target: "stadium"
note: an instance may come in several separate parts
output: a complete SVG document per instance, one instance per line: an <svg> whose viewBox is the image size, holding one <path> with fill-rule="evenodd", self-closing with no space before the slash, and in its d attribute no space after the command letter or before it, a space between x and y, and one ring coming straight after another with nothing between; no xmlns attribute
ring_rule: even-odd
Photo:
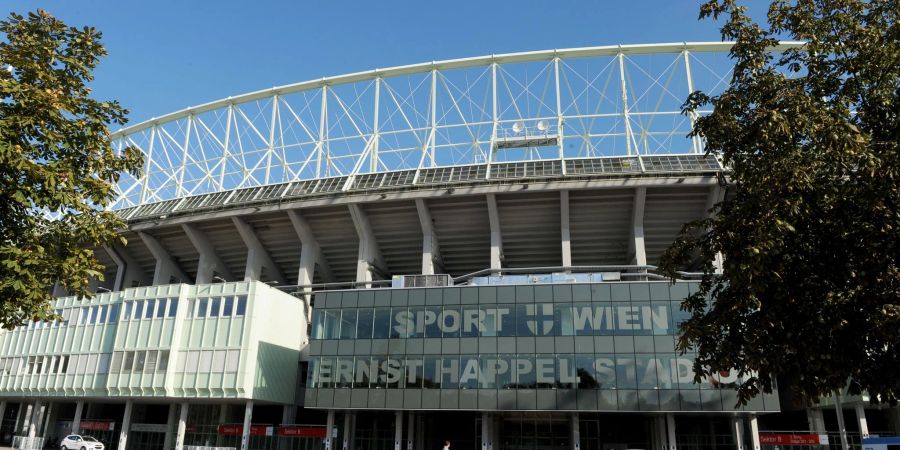
<svg viewBox="0 0 900 450"><path fill-rule="evenodd" d="M726 193L728 170L689 133L698 115L683 115L680 108L690 91L721 92L730 82L729 43L680 43L549 50L431 62L330 77L244 94L175 112L113 133L114 148L139 147L146 159L142 177L121 179L113 208L127 220L126 245L93 249L106 270L93 298L82 302L60 291L54 306L65 321L29 324L0 334L0 440L24 448L54 447L68 434L91 434L111 449L242 449L434 450L450 439L454 450L650 450L839 446L838 429L846 427L855 446L863 436L900 433L898 408L875 408L862 396L846 396L836 409L829 398L813 409L797 404L787 388L736 407L735 372L693 383L691 355L674 351L682 299L698 287L689 266L675 284L655 273L655 263L686 222L703 217Z"/></svg>

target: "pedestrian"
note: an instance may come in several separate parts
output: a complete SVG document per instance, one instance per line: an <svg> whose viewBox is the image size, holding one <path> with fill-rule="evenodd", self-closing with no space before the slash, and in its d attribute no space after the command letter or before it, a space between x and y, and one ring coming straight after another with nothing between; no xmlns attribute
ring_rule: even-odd
<svg viewBox="0 0 900 450"><path fill-rule="evenodd" d="M449 440L446 440L445 442L442 450L450 450L450 445L451 445Z"/></svg>

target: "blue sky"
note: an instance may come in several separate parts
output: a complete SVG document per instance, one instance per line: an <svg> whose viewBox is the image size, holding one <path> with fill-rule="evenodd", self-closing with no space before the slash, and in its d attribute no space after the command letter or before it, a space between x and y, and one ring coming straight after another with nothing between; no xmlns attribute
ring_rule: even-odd
<svg viewBox="0 0 900 450"><path fill-rule="evenodd" d="M305 80L382 67L485 54L613 44L720 40L717 25L711 21L697 22L699 0L638 0L622 1L528 0L510 1L460 0L440 2L386 0L382 1L187 1L158 0L137 2L86 0L51 0L35 2L0 0L3 12L45 8L71 25L92 25L101 30L109 54L95 73L94 91L98 98L117 98L129 111L132 124L172 111L237 94Z"/></svg>

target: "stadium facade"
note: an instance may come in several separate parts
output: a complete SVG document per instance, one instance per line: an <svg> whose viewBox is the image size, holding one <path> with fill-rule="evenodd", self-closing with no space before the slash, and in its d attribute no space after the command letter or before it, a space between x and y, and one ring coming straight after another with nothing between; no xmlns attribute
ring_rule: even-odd
<svg viewBox="0 0 900 450"><path fill-rule="evenodd" d="M838 409L827 399L813 409L798 404L787 388L738 406L732 386L742 380L731 371L694 383L691 355L674 351L681 300L698 287L689 274L674 284L655 274L653 265L686 221L704 217L723 196L724 167L687 133L696 117L679 113L682 101L690 91L718 92L729 82L728 43L687 43L586 48L488 56L374 70L265 90L189 108L114 133L115 147L138 146L147 157L143 177L122 179L114 207L128 220L127 245L94 249L107 271L93 298L82 302L59 291L54 306L64 321L28 324L0 334L0 439L22 446L54 446L68 433L92 434L113 449L431 449L450 439L454 448L483 450L745 448L839 445L838 428L845 425L857 446L861 435L898 433L898 408L872 408L864 397L844 397Z"/></svg>

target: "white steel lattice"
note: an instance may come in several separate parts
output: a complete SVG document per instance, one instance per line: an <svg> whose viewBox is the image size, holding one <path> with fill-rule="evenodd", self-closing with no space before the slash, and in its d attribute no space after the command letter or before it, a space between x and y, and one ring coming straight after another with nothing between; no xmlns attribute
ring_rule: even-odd
<svg viewBox="0 0 900 450"><path fill-rule="evenodd" d="M118 186L118 198L111 207L117 209L197 195L273 184L345 176L346 188L358 175L409 170L414 183L425 168L485 165L484 177L491 177L492 167L504 162L556 160L564 171L568 160L607 157L701 154L703 142L686 137L696 117L681 114L681 106L691 90L719 93L730 81L729 43L684 43L599 47L485 56L376 70L299 83L233 97L172 113L113 133L114 147L137 146L146 156L143 177L123 176ZM800 43L783 43L781 48L796 47Z"/></svg>

